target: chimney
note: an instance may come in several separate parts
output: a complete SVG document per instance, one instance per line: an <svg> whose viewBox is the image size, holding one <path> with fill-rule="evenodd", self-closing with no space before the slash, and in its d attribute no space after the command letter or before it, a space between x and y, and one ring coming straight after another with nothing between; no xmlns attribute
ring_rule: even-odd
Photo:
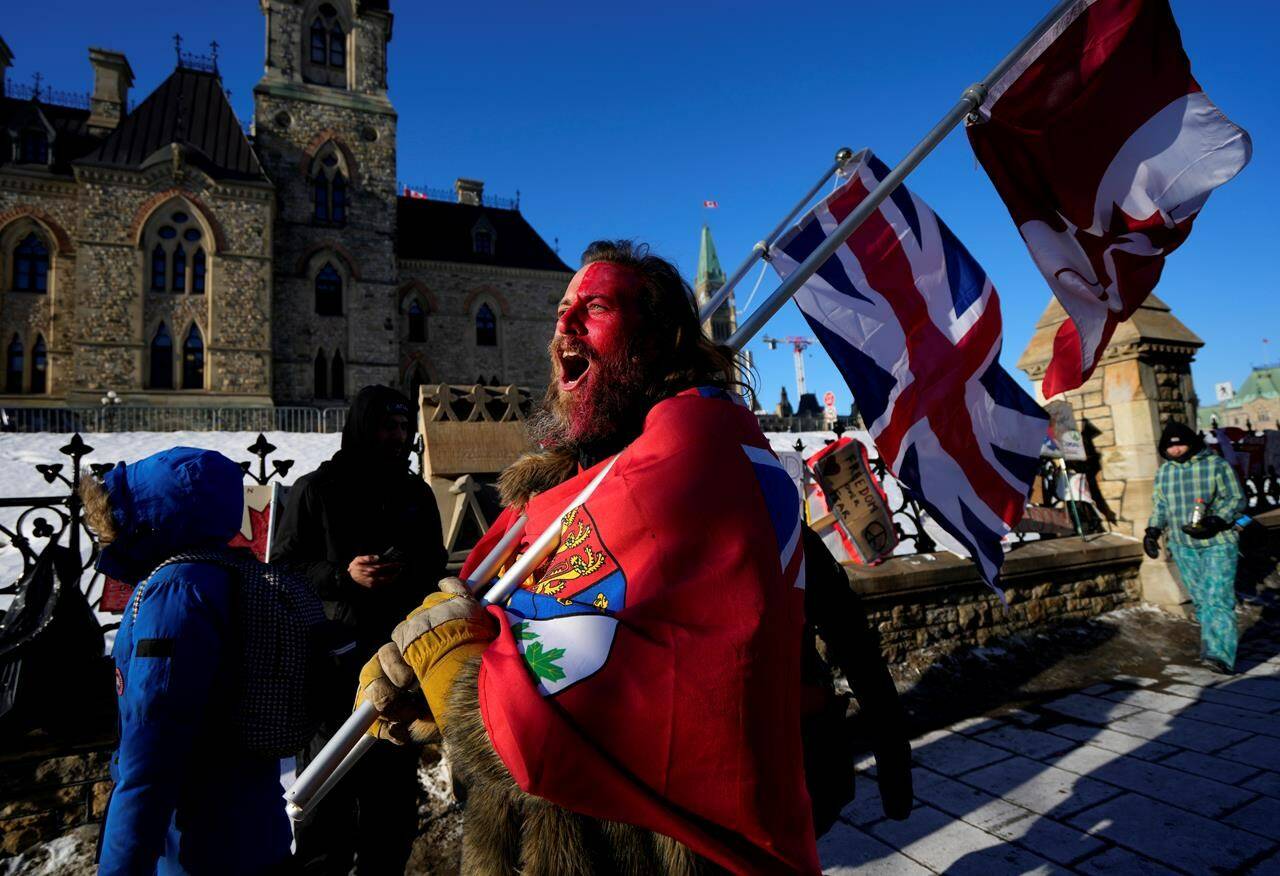
<svg viewBox="0 0 1280 876"><path fill-rule="evenodd" d="M455 189L458 203L478 206L482 205L484 181L461 178L455 180Z"/></svg>
<svg viewBox="0 0 1280 876"><path fill-rule="evenodd" d="M13 56L12 52L2 38L0 38L0 96L3 96L7 69L12 66Z"/></svg>
<svg viewBox="0 0 1280 876"><path fill-rule="evenodd" d="M89 133L101 135L115 129L127 110L128 94L134 79L133 71L123 53L97 48L90 48L89 57L94 73L94 85L90 106L91 111L88 121Z"/></svg>

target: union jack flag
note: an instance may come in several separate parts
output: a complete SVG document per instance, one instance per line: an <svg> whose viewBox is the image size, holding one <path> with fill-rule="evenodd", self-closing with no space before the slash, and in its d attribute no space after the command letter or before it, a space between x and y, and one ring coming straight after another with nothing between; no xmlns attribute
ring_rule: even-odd
<svg viewBox="0 0 1280 876"><path fill-rule="evenodd" d="M922 200L900 185L794 296L814 332L847 381L881 457L904 488L927 510L933 520L966 547L987 583L996 588L1003 557L1001 538L1021 519L1048 426L1048 416L999 364L1003 330L995 289L983 270L944 224ZM773 247L773 266L785 278L818 247L888 173L886 166L869 153L850 172L850 179L805 216Z"/></svg>

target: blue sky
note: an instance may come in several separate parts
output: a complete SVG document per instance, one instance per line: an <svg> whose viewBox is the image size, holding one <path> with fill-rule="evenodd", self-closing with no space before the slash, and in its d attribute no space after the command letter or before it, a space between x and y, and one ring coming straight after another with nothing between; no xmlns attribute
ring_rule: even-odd
<svg viewBox="0 0 1280 876"><path fill-rule="evenodd" d="M663 0L641 4L488 2L447 4L393 0L394 36L390 49L391 96L400 114L399 177L409 183L447 187L459 176L483 179L492 194L511 196L519 189L524 214L570 264L593 238L626 236L646 240L693 277L700 225L710 223L726 272L734 267L827 166L837 146L869 146L892 165L974 81L980 78L1052 4L1048 0L827 4ZM1274 258L1280 163L1272 146L1280 132L1280 75L1274 58L1280 30L1280 5L1270 0L1172 0L1194 72L1210 97L1254 138L1254 159L1241 175L1212 195L1188 242L1170 258L1157 292L1206 343L1193 366L1197 391L1208 402L1218 381L1242 382L1252 364L1280 357L1280 315ZM54 89L83 90L91 86L88 45L126 51L135 72L139 99L173 69L172 33L181 31L189 48L221 43L221 69L240 118L251 118L252 87L261 74L264 33L256 1L201 3L44 1L8 5L0 31L17 57L9 76L26 83L37 70ZM1050 295L960 130L955 131L908 182L942 216L990 274L1001 296L1005 323L1003 362L1011 371ZM766 406L773 406L780 386L795 387L790 351L767 351L759 341L752 344ZM816 346L806 359L811 391L835 390L844 410L851 394ZM774 335L809 333L793 304L766 328ZM720 202L717 210L702 209L704 198Z"/></svg>

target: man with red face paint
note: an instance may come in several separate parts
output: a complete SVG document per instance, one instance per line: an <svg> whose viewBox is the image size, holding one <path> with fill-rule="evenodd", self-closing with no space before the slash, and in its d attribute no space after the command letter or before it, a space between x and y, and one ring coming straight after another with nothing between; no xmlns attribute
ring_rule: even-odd
<svg viewBox="0 0 1280 876"><path fill-rule="evenodd" d="M423 738L439 726L466 803L461 869L468 873L584 873L817 872L814 820L804 779L800 685L805 605L803 528L796 491L762 436L754 417L735 394L736 354L703 335L690 290L674 266L627 241L593 243L559 304L545 407L528 424L541 452L520 459L500 478L505 510L463 566L467 575L521 513L529 517L527 542L562 515L560 546L501 607L480 608L457 579L448 579L403 623L363 671L357 700L371 700L382 716L371 732L395 742ZM606 465L613 466L592 498L573 513L563 513L570 497Z"/></svg>

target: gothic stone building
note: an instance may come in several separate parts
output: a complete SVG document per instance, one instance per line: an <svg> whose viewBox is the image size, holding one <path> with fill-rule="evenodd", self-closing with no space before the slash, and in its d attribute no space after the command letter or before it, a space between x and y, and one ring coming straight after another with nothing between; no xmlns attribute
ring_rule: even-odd
<svg viewBox="0 0 1280 876"><path fill-rule="evenodd" d="M401 196L396 183L396 113L387 96L387 49L393 22L386 0L261 0L267 38L265 73L255 89L253 135L247 136L229 103L213 60L182 55L171 75L130 109L131 65L119 52L89 49L94 85L88 101L10 82L0 98L0 345L6 360L0 405L95 405L108 389L135 404L219 406L338 403L366 383L389 384L413 393L423 382L545 384L546 348L570 270L516 210L494 207L478 181L457 180L455 201ZM0 39L0 81L14 60Z"/></svg>

